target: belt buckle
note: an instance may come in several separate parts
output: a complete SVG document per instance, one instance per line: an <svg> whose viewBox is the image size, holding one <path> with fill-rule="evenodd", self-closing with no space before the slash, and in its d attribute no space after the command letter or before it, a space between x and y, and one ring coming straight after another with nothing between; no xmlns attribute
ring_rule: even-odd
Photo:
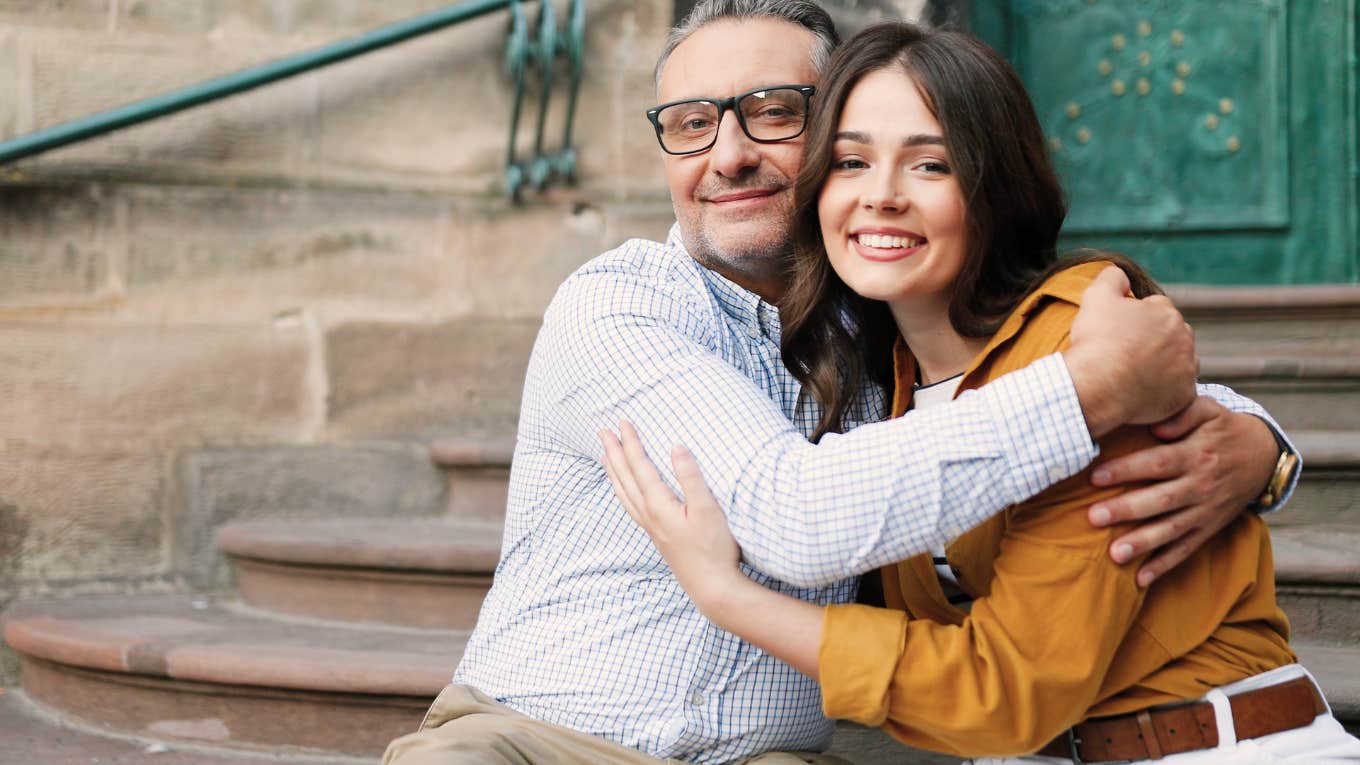
<svg viewBox="0 0 1360 765"><path fill-rule="evenodd" d="M1082 765L1084 762L1080 756L1078 748L1082 741L1076 734L1076 727L1074 726L1065 731L1071 760L1074 765Z"/></svg>

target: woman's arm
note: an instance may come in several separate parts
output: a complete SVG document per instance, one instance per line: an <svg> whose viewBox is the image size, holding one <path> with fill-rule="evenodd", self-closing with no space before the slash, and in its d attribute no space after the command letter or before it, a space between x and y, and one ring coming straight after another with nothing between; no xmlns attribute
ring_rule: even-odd
<svg viewBox="0 0 1360 765"><path fill-rule="evenodd" d="M717 626L746 640L814 679L818 677L818 656L824 608L768 589L749 579L740 571L740 550L730 531L723 513L707 486L696 461L686 449L677 446L672 453L672 465L686 501L682 504L664 483L646 454L632 425L621 422L619 439L607 430L599 433L605 454L604 464L618 498L630 515L648 532L675 576L702 613Z"/></svg>
<svg viewBox="0 0 1360 765"><path fill-rule="evenodd" d="M911 619L901 611L852 605L825 608L770 591L746 578L739 569L739 551L692 457L680 447L671 456L686 501L677 500L647 458L633 428L621 425L621 442L608 432L602 433L610 477L623 506L645 528L698 608L716 625L747 640L822 682L827 715L882 727L906 743L965 756L1032 752L1078 721L1096 701L1114 655L1129 634L1146 592L1133 582L1135 562L1120 567L1104 551L1116 530L1093 529L1085 518L1085 504L1118 490L1093 493L1084 475L1070 479L1014 513L994 564L996 573L988 595L975 601L971 613L958 625ZM1117 454L1151 439L1145 431L1116 433L1103 444Z"/></svg>
<svg viewBox="0 0 1360 765"><path fill-rule="evenodd" d="M1084 717L1098 700L1112 676L1114 689L1145 673L1148 667L1111 664L1122 646L1143 642L1137 655L1169 656L1134 624L1148 591L1134 583L1136 562L1120 567L1104 553L1114 532L1092 529L1084 516L1088 494L1068 485L1061 495L1027 503L1008 519L986 595L975 600L968 615L956 625L908 617L905 613L854 605L830 607L825 615L819 665L826 714L884 728L893 736L915 746L967 756L1014 755L1035 751Z"/></svg>

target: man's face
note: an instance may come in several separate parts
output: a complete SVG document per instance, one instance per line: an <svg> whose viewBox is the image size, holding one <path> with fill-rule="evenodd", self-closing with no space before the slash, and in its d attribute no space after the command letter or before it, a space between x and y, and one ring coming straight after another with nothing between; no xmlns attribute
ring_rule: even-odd
<svg viewBox="0 0 1360 765"><path fill-rule="evenodd" d="M801 164L804 145L802 137L776 143L757 143L744 133L731 110L723 115L715 145L703 153L679 156L666 155L664 161L669 189L686 246L697 261L772 300L782 291L779 260L788 247L793 202L793 180ZM726 98L767 86L816 83L817 75L812 65L813 34L799 25L777 19L722 20L702 27L674 50L662 71L657 94L661 103L693 98Z"/></svg>

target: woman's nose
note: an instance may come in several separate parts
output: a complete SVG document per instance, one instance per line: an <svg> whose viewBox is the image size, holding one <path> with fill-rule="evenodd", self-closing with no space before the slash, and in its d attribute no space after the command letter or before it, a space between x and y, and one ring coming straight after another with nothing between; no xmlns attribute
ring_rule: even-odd
<svg viewBox="0 0 1360 765"><path fill-rule="evenodd" d="M874 180L871 186L863 196L863 206L868 209L891 212L899 212L905 209L908 203L903 189L900 183L888 173L884 176Z"/></svg>

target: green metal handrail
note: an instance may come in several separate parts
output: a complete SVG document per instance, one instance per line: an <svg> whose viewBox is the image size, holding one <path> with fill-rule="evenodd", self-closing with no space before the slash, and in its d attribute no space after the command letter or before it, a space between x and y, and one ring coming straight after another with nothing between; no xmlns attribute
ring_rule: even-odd
<svg viewBox="0 0 1360 765"><path fill-rule="evenodd" d="M519 39L526 36L520 0L469 0L316 49L229 74L171 92L41 130L0 143L0 163L9 162L99 136L345 60L507 8L513 12L507 55L516 91L506 175L508 193L518 201L526 173L536 188L543 189L554 175L573 182L576 158L570 143L584 51L584 0L572 0L568 32L558 34L550 0L541 0L538 48L533 51ZM544 154L543 137L552 68L558 52L566 54L572 71L568 113L563 149L556 155ZM524 69L529 57L538 61L542 75L539 119L533 158L526 163L515 162L515 133L525 92Z"/></svg>

